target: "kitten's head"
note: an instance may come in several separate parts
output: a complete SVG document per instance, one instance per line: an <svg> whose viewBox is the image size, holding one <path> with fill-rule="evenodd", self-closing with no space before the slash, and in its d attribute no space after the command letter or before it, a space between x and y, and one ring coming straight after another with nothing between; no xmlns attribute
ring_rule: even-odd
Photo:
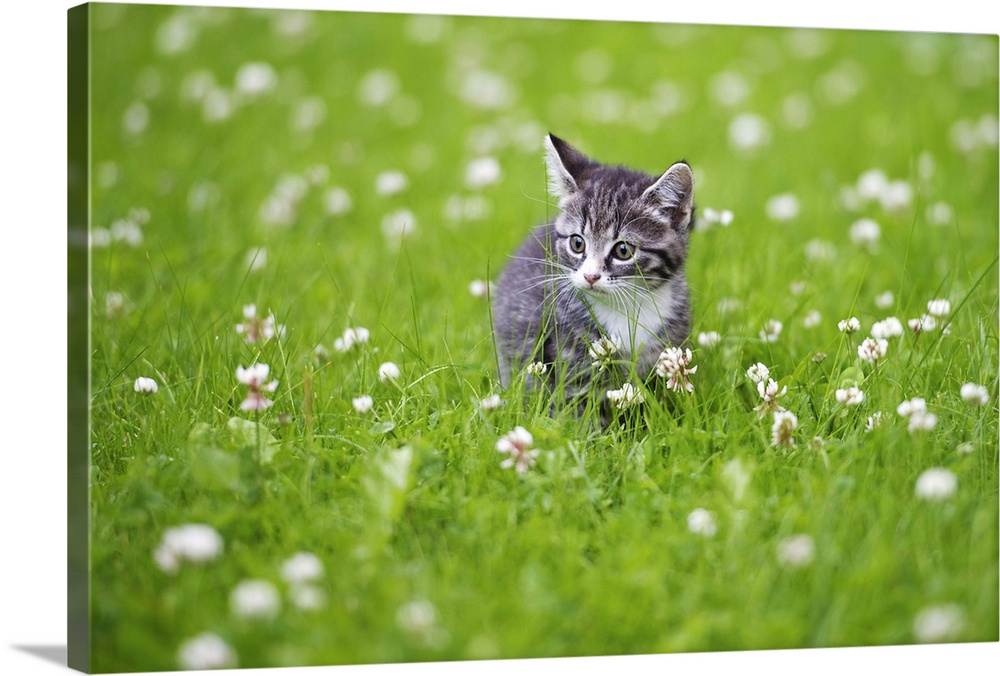
<svg viewBox="0 0 1000 676"><path fill-rule="evenodd" d="M597 296L614 294L617 289L656 289L682 273L687 253L688 234L693 218L693 177L689 166L682 162L674 164L659 178L621 167L603 165L589 159L564 141L550 134L546 138L546 160L550 190L559 200L560 213L555 220L556 241L552 243L554 258L567 268L570 281L578 288Z"/></svg>

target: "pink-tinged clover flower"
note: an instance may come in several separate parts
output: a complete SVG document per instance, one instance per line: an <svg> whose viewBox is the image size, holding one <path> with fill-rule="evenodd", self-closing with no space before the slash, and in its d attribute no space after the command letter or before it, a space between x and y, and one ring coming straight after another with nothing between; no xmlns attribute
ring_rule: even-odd
<svg viewBox="0 0 1000 676"><path fill-rule="evenodd" d="M689 366L693 355L690 349L683 350L677 347L669 347L660 354L655 366L656 373L667 380L667 387L675 391L683 390L689 393L693 391L693 385L689 380L689 376L696 373L698 366Z"/></svg>
<svg viewBox="0 0 1000 676"><path fill-rule="evenodd" d="M937 321L932 315L925 314L920 317L908 320L907 324L911 331L916 334L926 331L933 331L937 326Z"/></svg>
<svg viewBox="0 0 1000 676"><path fill-rule="evenodd" d="M857 351L859 358L870 363L874 363L885 356L887 351L888 343L886 339L879 339L868 337L859 346Z"/></svg>
<svg viewBox="0 0 1000 676"><path fill-rule="evenodd" d="M772 427L772 445L776 447L795 447L793 435L797 427L797 417L789 411L781 409L774 412L774 421Z"/></svg>
<svg viewBox="0 0 1000 676"><path fill-rule="evenodd" d="M271 406L273 402L265 396L262 392L274 392L279 384L277 380L266 382L269 375L269 366L265 364L255 363L251 367L245 368L241 366L237 367L236 375L239 382L249 388L249 392L246 398L240 405L240 409L246 411L259 411L264 410Z"/></svg>
<svg viewBox="0 0 1000 676"><path fill-rule="evenodd" d="M266 317L259 317L255 304L248 304L242 309L245 323L237 324L235 328L237 332L245 336L248 343L265 342L277 335L281 336L284 332L284 326L276 323L274 315L270 314Z"/></svg>
<svg viewBox="0 0 1000 676"><path fill-rule="evenodd" d="M495 447L498 452L509 455L501 464L502 468L514 467L519 474L524 474L530 466L535 465L535 459L540 452L533 448L533 437L523 426L517 426L514 430L499 439Z"/></svg>

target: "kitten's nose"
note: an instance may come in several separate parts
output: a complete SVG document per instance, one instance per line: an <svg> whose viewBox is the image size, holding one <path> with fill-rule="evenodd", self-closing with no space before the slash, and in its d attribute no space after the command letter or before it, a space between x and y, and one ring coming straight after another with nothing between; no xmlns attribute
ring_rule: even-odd
<svg viewBox="0 0 1000 676"><path fill-rule="evenodd" d="M583 276L585 280L591 287L601 278L601 274L589 274L585 273Z"/></svg>

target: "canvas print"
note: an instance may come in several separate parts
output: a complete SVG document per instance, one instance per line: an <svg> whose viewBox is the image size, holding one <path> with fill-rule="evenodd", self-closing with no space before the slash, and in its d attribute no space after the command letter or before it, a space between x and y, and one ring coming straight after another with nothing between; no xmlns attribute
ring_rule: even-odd
<svg viewBox="0 0 1000 676"><path fill-rule="evenodd" d="M998 641L998 38L990 35L94 3L70 9L70 417L70 665L86 672L130 672L982 642Z"/></svg>

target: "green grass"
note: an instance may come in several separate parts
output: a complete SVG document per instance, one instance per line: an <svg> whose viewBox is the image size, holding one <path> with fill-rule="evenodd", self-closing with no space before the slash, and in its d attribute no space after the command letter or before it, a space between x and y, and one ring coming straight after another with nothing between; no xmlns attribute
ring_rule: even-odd
<svg viewBox="0 0 1000 676"><path fill-rule="evenodd" d="M956 122L997 124L996 37L829 31L807 59L795 48L804 34L788 30L474 18L445 20L437 42L414 42L409 17L310 12L304 34L280 34L277 13L97 5L92 14L92 225L98 239L135 208L148 211L140 245L117 240L92 250L91 659L95 671L173 670L181 643L207 630L220 635L246 667L913 643L918 612L954 603L965 621L946 637L957 642L998 640L997 322L998 166L995 136L963 151L953 141ZM694 393L685 396L654 387L623 424L604 431L550 407L545 396L499 391L487 301L467 292L470 281L494 279L529 228L554 214L545 192L541 136L550 129L597 159L659 173L682 156L694 166L699 207L733 210L733 224L693 232L688 269L697 333L715 329L723 338L715 348L694 347ZM254 61L272 65L276 85L213 123L184 92L200 70L231 93L238 68ZM877 319L919 317L936 297L950 299L949 329L892 339L885 359L858 372L857 346ZM165 574L153 559L166 529L187 523L211 524L226 543L219 558ZM788 391L780 402L799 417L794 450L771 446L771 419L754 413L759 398L744 371L759 360ZM325 605L309 612L292 607L280 565L299 550L323 561ZM871 202L850 210L840 193L872 167L913 187L912 200L893 212ZM255 621L232 614L229 593L244 578L270 579L283 595L276 618ZM236 369L257 361L271 366L274 406L258 414L243 412ZM542 452L525 475L501 467L496 440L521 424ZM260 209L285 176L307 177L289 226L266 224ZM501 76L509 89L506 106L479 109L460 94L478 70ZM235 329L250 302L285 326L283 337L251 345ZM728 139L730 122L747 111L768 121L769 144L741 152ZM955 495L936 503L915 496L916 479L930 467L947 467L959 479ZM358 99L364 77L377 69L394 74L399 89L385 106L368 107ZM930 432L910 433L895 406L921 396L939 420ZM814 557L798 569L778 561L779 542L798 533L812 537ZM466 165L483 154L498 159L503 175L482 189L465 186ZM732 108L716 100L712 85L723 71L742 75L747 96ZM387 241L382 219L401 208L412 211L417 228L400 243ZM796 195L801 210L787 223L767 217L766 201L782 192ZM872 249L852 243L848 228L862 216L878 221L882 237ZM310 96L322 101L326 115L311 129L295 129L290 120ZM695 508L709 509L718 525L714 538L689 532L686 518ZM378 195L375 178L388 169L405 172L409 185L397 195ZM351 325L370 329L370 341L343 355L332 344ZM809 103L805 126L788 125L781 110L791 94ZM849 378L867 393L861 406L845 409L833 394ZM351 194L351 210L331 216L323 200L335 185ZM171 24L194 39L176 54L157 48ZM987 386L989 405L971 407L958 393L966 381ZM480 200L487 214L447 215L455 197ZM680 108L670 113L654 94L665 80L679 93ZM778 342L765 344L757 334L771 317L785 325ZM940 201L952 206L953 219L932 224L926 210ZM380 383L377 367L387 360L400 365L398 382ZM132 390L137 376L154 377L160 391L147 397ZM853 314L863 332L845 337L836 322ZM125 293L125 309L107 313L107 292ZM129 109L149 121L128 134L124 120ZM252 271L246 256L265 246L267 263ZM358 415L350 400L366 393L374 410ZM804 255L815 239L828 243L825 259ZM505 406L485 412L477 402L495 392ZM885 424L866 433L866 419L879 410ZM801 325L810 309L823 315L816 328ZM874 299L888 289L895 300L882 310Z"/></svg>

